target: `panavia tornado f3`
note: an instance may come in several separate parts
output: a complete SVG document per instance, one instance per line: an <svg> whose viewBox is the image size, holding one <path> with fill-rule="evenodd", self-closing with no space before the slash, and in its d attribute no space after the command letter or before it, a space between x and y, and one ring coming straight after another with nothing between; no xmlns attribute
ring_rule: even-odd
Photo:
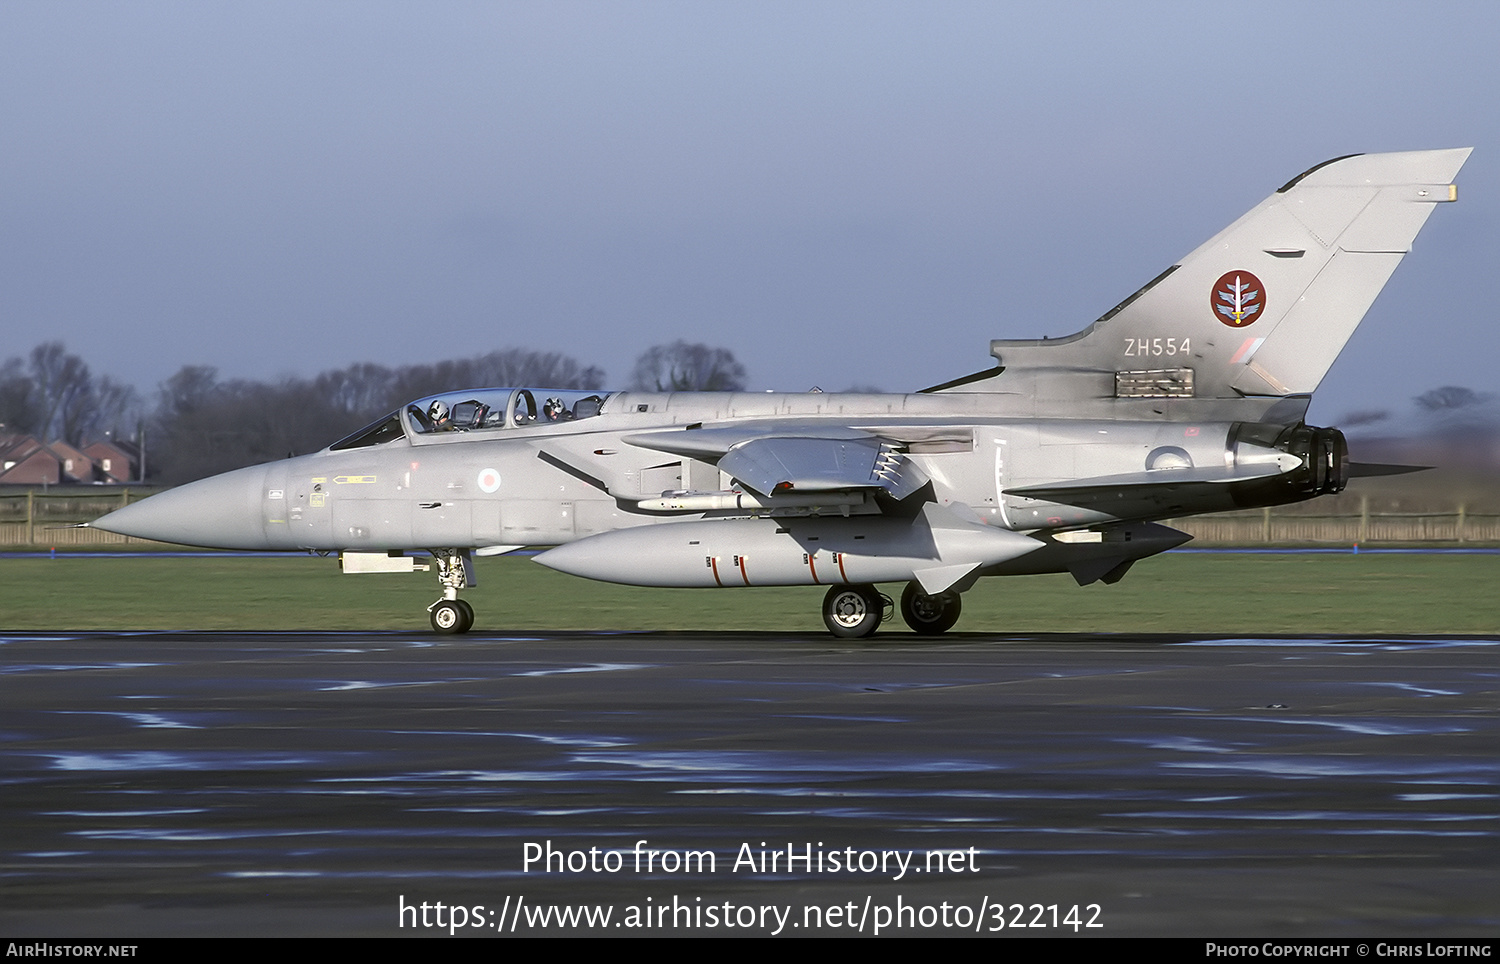
<svg viewBox="0 0 1500 964"><path fill-rule="evenodd" d="M428 612L437 633L462 633L473 626L475 612L459 593L475 583L474 558L549 545L534 561L565 573L630 585L716 589L824 584L823 620L838 637L875 633L891 605L876 584L903 583L899 610L917 633L942 634L959 619L962 595L984 576L1068 572L1081 584L1120 581L1135 561L1180 545L1190 537L1153 520L1302 501L1341 490L1364 467L1350 462L1343 434L1303 423L1311 396L1436 205L1456 199L1453 181L1469 149L1341 156L1304 172L1077 334L1056 339L992 341L993 367L913 393L593 393L524 387L456 391L418 400L316 453L246 468L173 489L107 515L92 525L115 533L195 546L338 553L344 572L411 572L430 553L442 591Z"/></svg>

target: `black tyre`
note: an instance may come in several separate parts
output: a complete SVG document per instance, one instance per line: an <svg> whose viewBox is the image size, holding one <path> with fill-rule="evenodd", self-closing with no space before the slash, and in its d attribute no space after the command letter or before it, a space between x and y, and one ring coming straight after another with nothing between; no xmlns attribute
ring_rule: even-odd
<svg viewBox="0 0 1500 964"><path fill-rule="evenodd" d="M824 599L823 612L825 623L830 632L837 636L847 638L863 638L874 634L882 621L884 606L883 597L870 585L837 585L830 588Z"/></svg>
<svg viewBox="0 0 1500 964"><path fill-rule="evenodd" d="M937 635L946 632L956 624L961 613L961 597L957 592L947 591L933 595L925 594L916 581L908 584L902 594L900 608L904 620L914 632L924 635Z"/></svg>
<svg viewBox="0 0 1500 964"><path fill-rule="evenodd" d="M459 606L463 614L462 628L456 631L460 633L465 633L469 632L473 625L475 620L475 615L473 607L466 601L461 599L456 599L454 602Z"/></svg>
<svg viewBox="0 0 1500 964"><path fill-rule="evenodd" d="M470 610L467 622L465 608L458 600L443 600L430 609L430 619L433 630L440 634L455 634L465 632L472 622L472 611Z"/></svg>

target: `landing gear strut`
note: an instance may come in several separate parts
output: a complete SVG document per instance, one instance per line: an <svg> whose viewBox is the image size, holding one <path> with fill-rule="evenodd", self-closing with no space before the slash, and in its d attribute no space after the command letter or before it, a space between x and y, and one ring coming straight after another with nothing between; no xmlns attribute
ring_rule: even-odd
<svg viewBox="0 0 1500 964"><path fill-rule="evenodd" d="M431 624L435 632L442 634L458 634L468 632L473 626L475 615L471 604L457 597L459 589L476 585L470 550L436 549L431 551L437 568L439 582L442 589L442 598L428 608Z"/></svg>

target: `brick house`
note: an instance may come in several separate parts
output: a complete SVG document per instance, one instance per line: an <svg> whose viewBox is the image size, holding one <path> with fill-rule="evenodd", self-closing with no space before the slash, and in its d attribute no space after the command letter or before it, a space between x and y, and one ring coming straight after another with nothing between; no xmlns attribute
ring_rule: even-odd
<svg viewBox="0 0 1500 964"><path fill-rule="evenodd" d="M95 481L95 464L87 455L65 442L44 443L30 435L0 436L0 484L50 485Z"/></svg>

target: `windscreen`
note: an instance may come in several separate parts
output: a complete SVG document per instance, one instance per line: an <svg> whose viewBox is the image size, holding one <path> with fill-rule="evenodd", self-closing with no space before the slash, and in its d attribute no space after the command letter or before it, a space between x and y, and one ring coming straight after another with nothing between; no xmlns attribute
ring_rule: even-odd
<svg viewBox="0 0 1500 964"><path fill-rule="evenodd" d="M329 447L333 450L345 450L378 445L404 436L399 414L393 412L336 442Z"/></svg>

